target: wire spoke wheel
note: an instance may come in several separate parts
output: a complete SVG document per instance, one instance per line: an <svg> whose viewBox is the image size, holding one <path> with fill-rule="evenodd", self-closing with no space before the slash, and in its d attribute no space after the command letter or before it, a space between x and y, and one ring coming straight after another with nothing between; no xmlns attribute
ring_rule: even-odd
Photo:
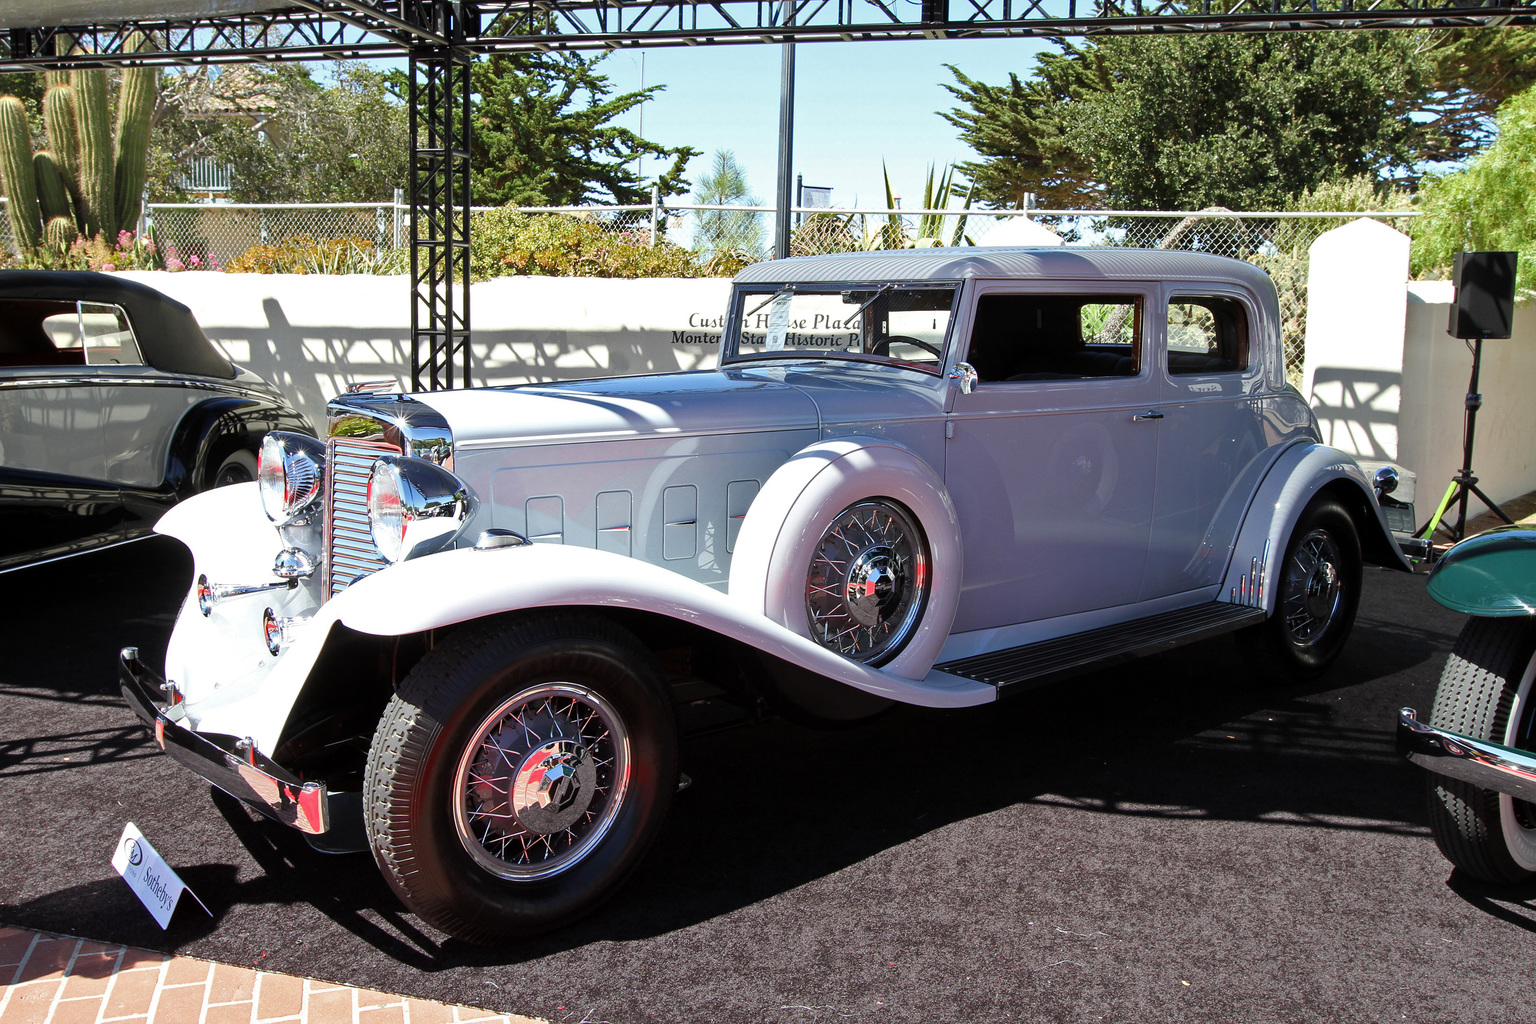
<svg viewBox="0 0 1536 1024"><path fill-rule="evenodd" d="M596 614L554 611L514 613L467 623L438 642L402 679L379 721L365 770L364 813L370 846L384 877L407 907L428 924L466 941L496 943L519 939L571 921L611 894L635 868L661 826L678 779L676 721L666 684L650 650L622 626Z"/></svg>
<svg viewBox="0 0 1536 1024"><path fill-rule="evenodd" d="M1328 530L1312 529L1299 540L1287 561L1282 577L1279 604L1287 632L1294 643L1308 646L1316 644L1339 617L1345 604L1343 588L1342 555L1338 542Z"/></svg>
<svg viewBox="0 0 1536 1024"><path fill-rule="evenodd" d="M569 869L599 844L624 804L630 773L629 740L620 716L598 693L570 683L548 683L520 692L492 712L481 724L460 757L453 782L455 828L464 847L479 865L502 878L530 881L547 878Z"/></svg>
<svg viewBox="0 0 1536 1024"><path fill-rule="evenodd" d="M928 599L931 580L928 550L922 533L909 513L894 502L876 499L856 503L839 514L828 527L813 552L807 572L805 598L811 637L827 648L861 662L880 664L897 654L915 630Z"/></svg>

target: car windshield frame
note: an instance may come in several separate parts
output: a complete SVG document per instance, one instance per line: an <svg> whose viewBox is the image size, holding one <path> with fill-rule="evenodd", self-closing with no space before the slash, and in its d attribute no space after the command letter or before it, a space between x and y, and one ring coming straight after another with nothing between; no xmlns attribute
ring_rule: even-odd
<svg viewBox="0 0 1536 1024"><path fill-rule="evenodd" d="M781 360L848 361L893 365L941 377L953 338L963 287L962 280L933 281L831 282L771 282L738 284L733 290L726 331L722 339L720 361L721 366ZM893 328L891 314L910 318L915 314L941 314L947 318L941 327L936 324L926 341L938 350L932 361L867 351L863 346L911 336ZM743 325L751 322L763 340L751 343L772 346L772 334L779 333L778 347L742 352ZM948 306L912 304L918 292L948 293ZM884 335L864 329L872 321L871 310L883 315ZM825 338L829 344L818 346L801 342L799 338ZM927 348L904 346L926 354ZM897 309L890 309L892 297L897 298Z"/></svg>

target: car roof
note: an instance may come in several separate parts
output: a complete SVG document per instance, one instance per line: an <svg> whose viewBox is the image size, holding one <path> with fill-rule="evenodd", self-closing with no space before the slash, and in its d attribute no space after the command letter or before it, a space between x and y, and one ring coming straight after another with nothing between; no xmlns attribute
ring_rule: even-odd
<svg viewBox="0 0 1536 1024"><path fill-rule="evenodd" d="M1092 280L1141 280L1236 281L1264 293L1274 287L1263 270L1243 261L1199 252L1112 247L944 247L832 254L767 261L746 266L735 278L737 283L904 282L951 281L974 278Z"/></svg>
<svg viewBox="0 0 1536 1024"><path fill-rule="evenodd" d="M84 271L0 270L0 299L43 299L108 303L120 306L127 314L140 350L149 364L162 372L230 379L236 375L235 366L212 345L188 307L146 285L111 274Z"/></svg>

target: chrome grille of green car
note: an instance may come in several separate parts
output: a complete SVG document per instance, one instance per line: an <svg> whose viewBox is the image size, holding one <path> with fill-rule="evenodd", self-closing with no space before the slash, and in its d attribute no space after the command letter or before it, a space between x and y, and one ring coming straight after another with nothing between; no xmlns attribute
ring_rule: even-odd
<svg viewBox="0 0 1536 1024"><path fill-rule="evenodd" d="M401 454L399 447L385 443L332 437L329 442L328 477L327 484L328 508L325 526L326 546L326 594L332 597L363 577L385 567L386 563L372 541L367 510L367 486L372 467L380 456Z"/></svg>

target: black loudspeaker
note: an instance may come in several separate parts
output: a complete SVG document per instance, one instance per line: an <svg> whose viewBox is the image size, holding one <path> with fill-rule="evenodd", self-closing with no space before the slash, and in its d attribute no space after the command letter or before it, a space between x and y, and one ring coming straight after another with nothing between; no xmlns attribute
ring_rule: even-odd
<svg viewBox="0 0 1536 1024"><path fill-rule="evenodd" d="M1463 339L1504 339L1511 338L1517 252L1464 252L1456 254L1454 265L1455 300L1451 307L1448 334Z"/></svg>

